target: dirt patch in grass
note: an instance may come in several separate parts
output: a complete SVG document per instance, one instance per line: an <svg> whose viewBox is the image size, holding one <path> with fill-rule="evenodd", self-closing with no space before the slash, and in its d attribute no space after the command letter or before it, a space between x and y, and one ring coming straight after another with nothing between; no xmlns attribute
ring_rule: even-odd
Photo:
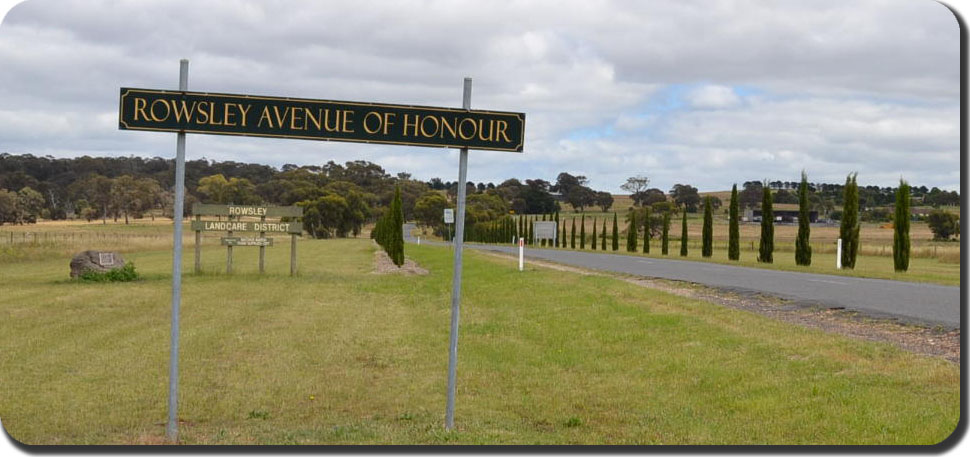
<svg viewBox="0 0 970 457"><path fill-rule="evenodd" d="M756 313L775 319L805 327L812 328L853 338L889 343L910 352L942 358L956 364L960 364L960 330L946 330L902 323L891 320L874 318L851 311L803 305L768 295L753 293L748 294L725 290L687 282L623 275L615 275L547 262L530 260L531 264L553 269L587 275L612 276L630 283L724 306ZM492 254L496 256L505 256L501 254Z"/></svg>
<svg viewBox="0 0 970 457"><path fill-rule="evenodd" d="M425 275L430 274L428 270L421 267L411 259L406 258L403 266L399 267L394 264L385 251L379 249L375 251L374 266L374 274L391 274L420 275Z"/></svg>

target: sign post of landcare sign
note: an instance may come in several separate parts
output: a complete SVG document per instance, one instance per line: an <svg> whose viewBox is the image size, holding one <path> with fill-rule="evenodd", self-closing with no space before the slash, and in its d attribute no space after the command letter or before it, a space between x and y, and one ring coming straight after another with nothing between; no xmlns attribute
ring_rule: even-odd
<svg viewBox="0 0 970 457"><path fill-rule="evenodd" d="M188 60L181 59L178 91L146 89L120 88L119 129L177 133L174 217L174 233L171 336L167 438L177 441L177 397L179 325L181 288L182 224L180 215L184 214L185 133L193 133L302 139L448 148L459 148L459 183L466 182L468 149L523 152L525 117L524 113L470 110L471 78L464 78L462 109L448 108L200 92L188 92ZM447 405L445 425L448 430L453 427L459 313L466 187L459 184L456 223ZM228 229L227 250L241 242ZM265 244L269 242L252 240L252 244Z"/></svg>

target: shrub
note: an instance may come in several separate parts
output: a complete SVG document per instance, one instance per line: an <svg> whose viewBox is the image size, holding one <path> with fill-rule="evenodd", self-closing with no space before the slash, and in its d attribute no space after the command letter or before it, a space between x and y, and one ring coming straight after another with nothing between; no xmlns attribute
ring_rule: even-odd
<svg viewBox="0 0 970 457"><path fill-rule="evenodd" d="M934 235L934 240L947 240L952 236L959 236L960 232L959 219L958 215L940 209L936 209L927 214L927 223Z"/></svg>
<svg viewBox="0 0 970 457"><path fill-rule="evenodd" d="M133 281L138 279L138 275L132 262L127 262L123 267L102 272L90 270L86 271L79 276L80 280L93 282L126 282Z"/></svg>

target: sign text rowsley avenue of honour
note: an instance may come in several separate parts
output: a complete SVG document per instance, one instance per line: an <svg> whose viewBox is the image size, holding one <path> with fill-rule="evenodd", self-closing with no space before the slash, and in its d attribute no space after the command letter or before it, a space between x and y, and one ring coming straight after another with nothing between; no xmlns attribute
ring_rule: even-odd
<svg viewBox="0 0 970 457"><path fill-rule="evenodd" d="M438 147L464 148L523 152L525 114L521 113L400 105L209 93L120 88L119 129L293 138Z"/></svg>

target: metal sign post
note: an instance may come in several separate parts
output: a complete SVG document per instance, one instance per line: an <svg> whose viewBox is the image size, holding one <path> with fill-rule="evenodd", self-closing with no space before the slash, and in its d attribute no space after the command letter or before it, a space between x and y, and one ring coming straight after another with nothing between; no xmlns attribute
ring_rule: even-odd
<svg viewBox="0 0 970 457"><path fill-rule="evenodd" d="M179 323L181 287L182 239L182 216L184 212L185 141L185 131L177 133L177 142L175 180L174 226L173 270L172 289L172 312L168 409L169 413L166 434L167 438L173 442L177 441L178 355L179 337ZM180 59L179 91L187 91L188 59Z"/></svg>
<svg viewBox="0 0 970 457"><path fill-rule="evenodd" d="M460 149L459 162L458 195L454 249L453 287L451 300L452 304L449 355L448 387L445 426L448 431L454 428L454 419L458 333L462 264L462 253L464 230L465 207L468 151L468 147ZM470 110L470 105L472 79L465 76L463 86L463 109Z"/></svg>

